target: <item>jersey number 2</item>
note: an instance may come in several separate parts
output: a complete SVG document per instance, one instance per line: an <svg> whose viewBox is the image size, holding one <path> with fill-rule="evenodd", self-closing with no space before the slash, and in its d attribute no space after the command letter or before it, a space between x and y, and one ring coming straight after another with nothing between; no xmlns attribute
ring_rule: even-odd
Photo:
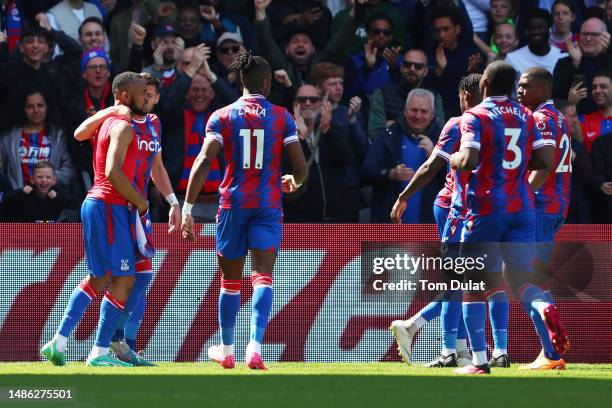
<svg viewBox="0 0 612 408"><path fill-rule="evenodd" d="M559 144L559 149L563 149L563 155L560 161L556 170L556 173L561 173L572 172L571 156L569 161L567 156L570 156L571 146L569 138L567 134L563 134L561 140Z"/></svg>
<svg viewBox="0 0 612 408"><path fill-rule="evenodd" d="M251 139L254 135L256 139L255 156L255 169L262 169L263 163L264 139L264 129L241 129L239 134L243 139L243 169L251 169Z"/></svg>
<svg viewBox="0 0 612 408"><path fill-rule="evenodd" d="M504 169L512 170L518 168L522 160L522 152L520 148L517 144L521 132L521 128L505 128L505 136L510 136L510 140L506 148L515 155L513 161L506 161L504 158L502 165Z"/></svg>

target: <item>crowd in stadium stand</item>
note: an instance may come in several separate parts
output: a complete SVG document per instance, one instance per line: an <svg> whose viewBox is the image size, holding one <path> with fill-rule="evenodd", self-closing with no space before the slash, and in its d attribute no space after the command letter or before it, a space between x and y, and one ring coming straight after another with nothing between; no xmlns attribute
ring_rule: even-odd
<svg viewBox="0 0 612 408"><path fill-rule="evenodd" d="M150 73L161 80L161 97L155 112L162 120L162 157L179 200L183 202L190 168L202 142L206 120L214 110L233 102L242 94L239 78L227 68L239 53L249 50L268 59L275 74L270 100L289 109L297 122L300 141L309 165L309 180L300 193L284 200L284 222L391 222L389 215L393 202L431 152L446 120L460 115L457 87L462 76L481 71L492 61L505 60L519 72L538 65L554 73L554 100L568 119L571 130L573 169L569 223L612 223L612 70L612 50L609 32L612 28L612 0L87 0L0 0L0 220L7 222L50 221L79 221L79 205L92 183L92 150L89 142L76 142L72 133L83 120L102 109L111 109L114 102L110 87L113 77L126 70ZM194 209L197 222L213 222L217 204L216 192L226 163L217 161ZM433 222L432 201L444 182L442 173L409 201L409 218L412 223ZM155 221L166 221L168 204L157 190L151 187L149 201Z"/></svg>

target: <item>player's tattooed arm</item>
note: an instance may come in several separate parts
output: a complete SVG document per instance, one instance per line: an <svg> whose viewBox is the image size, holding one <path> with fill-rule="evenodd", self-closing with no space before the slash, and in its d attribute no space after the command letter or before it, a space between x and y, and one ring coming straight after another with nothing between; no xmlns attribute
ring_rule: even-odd
<svg viewBox="0 0 612 408"><path fill-rule="evenodd" d="M555 152L555 146L545 145L541 147L533 150L531 160L529 164L529 170L542 170L548 173L552 170L554 160Z"/></svg>
<svg viewBox="0 0 612 408"><path fill-rule="evenodd" d="M155 185L165 198L174 197L171 203L169 200L171 208L170 208L168 225L169 227L168 232L170 233L180 229L181 218L180 213L180 207L178 201L176 201L172 187L167 171L164 166L161 154L157 154L155 157L151 173L151 177Z"/></svg>
<svg viewBox="0 0 612 408"><path fill-rule="evenodd" d="M397 200L406 201L414 194L427 185L440 170L446 166L447 162L444 158L433 153L417 170L407 186L399 196Z"/></svg>
<svg viewBox="0 0 612 408"><path fill-rule="evenodd" d="M112 106L97 112L81 123L74 132L74 138L79 141L84 141L92 138L96 132L107 118L111 116L118 116L128 121L130 120L130 108L124 105L115 105L117 106Z"/></svg>
<svg viewBox="0 0 612 408"><path fill-rule="evenodd" d="M112 127L109 133L110 141L106 161L105 174L112 186L129 202L136 206L141 215L146 213L148 205L147 201L135 190L127 176L123 173L122 168L128 148L133 139L133 130L130 124L126 122L119 122Z"/></svg>

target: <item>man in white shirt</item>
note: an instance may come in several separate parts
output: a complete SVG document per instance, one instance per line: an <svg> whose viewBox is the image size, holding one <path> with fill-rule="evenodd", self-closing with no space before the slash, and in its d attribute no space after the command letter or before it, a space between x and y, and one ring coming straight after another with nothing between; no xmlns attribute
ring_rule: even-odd
<svg viewBox="0 0 612 408"><path fill-rule="evenodd" d="M76 40L80 39L78 30L82 22L89 17L96 17L102 20L102 16L98 8L93 4L85 2L82 0L64 0L48 10L47 15L50 24L52 28L59 31L63 31L69 36Z"/></svg>
<svg viewBox="0 0 612 408"><path fill-rule="evenodd" d="M505 62L513 66L517 72L517 78L527 69L533 67L542 67L552 73L558 60L567 56L567 54L562 52L556 47L550 47L549 42L550 28L552 25L552 17L548 11L541 9L534 9L527 20L526 25L526 29L527 45L507 55Z"/></svg>

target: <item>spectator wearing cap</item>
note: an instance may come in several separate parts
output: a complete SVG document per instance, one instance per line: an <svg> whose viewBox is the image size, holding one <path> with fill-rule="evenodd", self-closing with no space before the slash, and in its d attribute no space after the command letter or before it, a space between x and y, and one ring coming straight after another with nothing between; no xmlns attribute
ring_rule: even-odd
<svg viewBox="0 0 612 408"><path fill-rule="evenodd" d="M429 72L428 63L428 59L425 53L420 50L414 49L406 52L403 56L400 67L400 79L389 84L373 92L370 101L368 121L368 136L372 139L382 133L384 129L388 127L395 122L400 114L404 109L407 95L412 89L423 88L423 83ZM443 103L440 94L435 93L435 106L436 118L439 123L445 123L445 119Z"/></svg>
<svg viewBox="0 0 612 408"><path fill-rule="evenodd" d="M224 78L237 93L240 93L240 83L238 73L227 71L230 65L240 53L246 51L243 44L241 34L229 32L225 32L218 38L216 46L216 61L211 64L212 70L220 77Z"/></svg>
<svg viewBox="0 0 612 408"><path fill-rule="evenodd" d="M509 53L504 61L514 67L517 72L517 79L526 70L532 67L543 67L552 74L555 66L560 59L567 55L558 48L550 45L549 41L550 29L552 25L552 18L549 12L540 8L533 10L527 19L525 31L527 40L527 45L515 51Z"/></svg>
<svg viewBox="0 0 612 408"><path fill-rule="evenodd" d="M349 61L347 65L347 96L359 96L363 99L367 98L371 93L392 82L392 77L397 70L397 64L400 53L401 47L391 47L393 32L393 20L384 14L373 14L366 23L367 40L362 51L349 57Z"/></svg>
<svg viewBox="0 0 612 408"><path fill-rule="evenodd" d="M184 42L179 36L174 26L167 24L158 27L154 33L154 38L150 45L153 50L153 64L143 69L143 71L149 73L161 80L167 80L170 84L176 73L176 66L177 62L184 52Z"/></svg>
<svg viewBox="0 0 612 408"><path fill-rule="evenodd" d="M256 45L255 34L251 22L243 16L226 10L223 3L219 0L202 0L200 3L200 14L202 21L202 37L203 41L212 46L216 44L221 35L225 33L232 33L237 34L241 39L246 49L250 50L254 50Z"/></svg>
<svg viewBox="0 0 612 408"><path fill-rule="evenodd" d="M368 35L365 23L369 20L372 15L385 15L393 21L392 28L393 32L391 46L394 47L404 45L404 23L405 17L389 0L368 0L364 4L360 4L359 0L355 0L356 7L360 8L358 23L355 28L354 33L356 38L349 47L347 47L344 55L346 56L358 53L364 49L364 45L368 39ZM352 5L347 2L347 7L337 13L332 22L332 36L338 32L349 16L355 16Z"/></svg>
<svg viewBox="0 0 612 408"><path fill-rule="evenodd" d="M55 222L59 220L65 210L73 210L71 216L66 215L65 221L78 221L78 216L76 210L79 205L78 200L67 194L54 188L57 181L54 166L47 161L41 161L33 166L33 175L29 184L19 189L14 190L5 194L2 201L3 221L8 222Z"/></svg>
<svg viewBox="0 0 612 408"><path fill-rule="evenodd" d="M273 71L285 70L292 85L293 95L304 82L310 82L311 69L318 62L330 62L342 65L345 51L352 42L357 24L353 12L345 21L342 28L332 37L326 47L321 52L317 52L309 36L305 33L296 33L291 36L283 53L273 37L270 21L266 13L266 8L270 4L270 0L255 3L255 29L258 43L258 47L263 57L269 61ZM282 104L286 97L286 91L281 83L275 81L272 86L270 100L276 103Z"/></svg>
<svg viewBox="0 0 612 408"><path fill-rule="evenodd" d="M294 33L301 32L308 34L317 49L323 49L329 41L331 34L332 16L330 11L325 2L318 0L295 0L291 1L274 1L268 9L274 36L278 43L286 43Z"/></svg>
<svg viewBox="0 0 612 408"><path fill-rule="evenodd" d="M417 88L409 93L406 101L404 110L395 123L374 139L363 165L362 172L365 181L373 185L371 219L371 223L391 223L390 213L396 198L414 176L415 172L429 157L442 129L435 119L434 112L434 95L429 91ZM403 217L402 223L430 223L434 222L431 206L437 193L444 183L444 174L440 173L434 182L429 183L425 189L411 197L410 204Z"/></svg>
<svg viewBox="0 0 612 408"><path fill-rule="evenodd" d="M114 98L111 91L111 66L108 54L101 48L95 48L83 53L80 62L80 78L77 92L65 99L63 104L64 108L63 115L65 129L71 134L83 121L97 112L114 104ZM72 137L68 137L68 148L73 162L79 173L83 189L88 190L93 174L92 161L93 157L91 145L86 142L78 142Z"/></svg>
<svg viewBox="0 0 612 408"><path fill-rule="evenodd" d="M369 147L369 142L365 132L361 113L362 101L357 95L348 100L348 106L341 102L343 98L345 73L343 67L332 63L322 62L314 66L312 75L313 83L322 95L327 95L332 110L331 123L333 128L348 136L348 142L352 155L347 156L348 160L345 166L344 190L346 195L346 222L357 222L361 203L360 186L360 172L361 166ZM333 137L333 133L328 137Z"/></svg>
<svg viewBox="0 0 612 408"><path fill-rule="evenodd" d="M52 28L56 30L65 32L69 36L75 40L79 39L79 28L83 21L90 17L95 17L101 20L102 15L96 6L82 0L63 0L51 8L50 8L46 15Z"/></svg>
<svg viewBox="0 0 612 408"><path fill-rule="evenodd" d="M26 86L40 88L49 98L46 103L53 109L58 108L58 97L60 93L60 78L58 73L50 70L44 62L49 46L49 32L41 27L28 26L23 26L19 48L22 58L0 63L0 110L5 116L10 110L7 104L13 103L18 94L23 91ZM2 125L12 125L11 118L4 118Z"/></svg>
<svg viewBox="0 0 612 408"><path fill-rule="evenodd" d="M63 131L57 124L56 113L47 105L48 98L44 91L38 88L32 87L22 92L14 105L14 113L17 125L0 134L0 161L2 165L0 171L7 175L14 189L19 189L30 183L33 173L33 168L39 161L49 161L57 169L58 183L61 188L69 190L74 180L74 170L69 156Z"/></svg>
<svg viewBox="0 0 612 408"><path fill-rule="evenodd" d="M599 71L612 69L612 55L609 51L610 35L604 22L597 18L589 18L581 24L580 35L578 44L568 43L568 56L559 60L554 70L553 97L561 99L566 99L571 103L577 105L578 114L587 114L595 111L597 107L594 102L592 92L592 85L595 74Z"/></svg>

